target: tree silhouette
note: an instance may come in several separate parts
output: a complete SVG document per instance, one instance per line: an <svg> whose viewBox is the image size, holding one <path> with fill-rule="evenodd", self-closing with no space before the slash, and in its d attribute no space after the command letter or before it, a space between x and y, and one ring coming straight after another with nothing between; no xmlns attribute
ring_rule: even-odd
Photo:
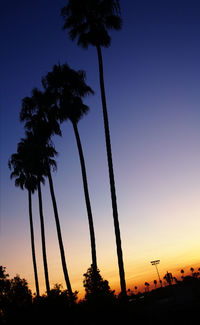
<svg viewBox="0 0 200 325"><path fill-rule="evenodd" d="M28 284L26 280L17 275L12 279L8 279L9 275L5 273L5 267L0 266L0 324L12 324L16 323L25 324L22 322L22 318L26 318L30 309L32 302L32 295L31 291L28 287ZM27 318L26 321L27 323Z"/></svg>
<svg viewBox="0 0 200 325"><path fill-rule="evenodd" d="M80 137L77 124L83 116L83 115L87 113L90 108L84 104L82 100L82 97L93 93L92 89L85 83L85 71L76 71L72 69L66 64L63 65L54 65L52 72L49 72L43 79L43 85L46 90L54 94L57 99L57 117L61 123L69 119L72 123L78 149L81 167L83 184L86 205L88 217L91 244L92 262L94 269L97 269L97 260L96 253L95 234L94 229L92 212L90 200L89 193L86 169L83 151Z"/></svg>
<svg viewBox="0 0 200 325"><path fill-rule="evenodd" d="M147 282L145 282L145 292L149 292L149 290L150 284Z"/></svg>
<svg viewBox="0 0 200 325"><path fill-rule="evenodd" d="M2 266L0 266L0 324L1 322L3 323L4 314L6 313L7 307L9 302L8 293L10 289L10 280L8 279L9 275L9 274L6 273L6 268Z"/></svg>
<svg viewBox="0 0 200 325"><path fill-rule="evenodd" d="M62 9L61 14L64 20L64 29L69 29L69 35L72 40L77 39L77 43L84 48L88 48L89 45L95 46L97 51L99 67L99 74L101 93L105 135L107 154L110 184L111 195L113 214L115 232L117 251L119 271L122 295L126 296L126 287L124 267L121 243L121 239L118 215L116 192L113 166L111 145L109 125L104 82L103 61L102 56L101 47L109 47L111 42L111 38L108 31L112 29L118 30L121 29L122 22L120 16L120 10L119 1L115 0L69 0L67 5Z"/></svg>
<svg viewBox="0 0 200 325"><path fill-rule="evenodd" d="M173 281L173 277L171 272L170 274L167 270L167 272L163 278L165 279L169 286L170 285L171 285Z"/></svg>
<svg viewBox="0 0 200 325"><path fill-rule="evenodd" d="M182 275L181 278L184 278L184 270L182 268L181 271L180 271Z"/></svg>
<svg viewBox="0 0 200 325"><path fill-rule="evenodd" d="M155 289L157 286L157 280L154 280Z"/></svg>
<svg viewBox="0 0 200 325"><path fill-rule="evenodd" d="M54 134L61 135L60 126L56 119L55 101L54 101L51 93L44 92L44 93L34 88L31 98L27 97L23 100L22 110L20 115L21 121L26 121L25 126L27 129L32 131L35 137L35 139L38 143L39 153L41 161L41 167L43 170L43 174L48 178L50 191L53 207L58 239L60 251L62 266L65 280L72 303L74 300L74 296L72 290L67 268L66 260L63 243L59 218L57 205L53 183L51 172L51 168L56 171L56 163L53 158L57 155L57 153L50 138Z"/></svg>
<svg viewBox="0 0 200 325"><path fill-rule="evenodd" d="M83 284L86 293L85 296L86 301L87 301L93 304L105 303L110 301L114 299L114 291L111 290L108 281L103 279L98 268L97 271L93 266L92 264L91 266L84 275L84 279Z"/></svg>
<svg viewBox="0 0 200 325"><path fill-rule="evenodd" d="M13 154L12 155L8 163L10 171L11 169L11 176L10 174L11 179L15 178L15 186L19 187L23 190L25 188L27 189L28 193L29 218L30 226L31 243L32 255L34 274L36 290L36 295L38 296L40 295L39 290L39 286L37 268L35 249L34 234L33 220L32 213L32 194L36 190L37 186L37 181L36 177L31 174L30 166L27 163L26 159L26 155L23 151L21 145L18 145L17 153Z"/></svg>
<svg viewBox="0 0 200 325"><path fill-rule="evenodd" d="M25 168L28 168L29 172L34 178L38 191L39 213L40 217L41 233L42 248L45 279L47 293L49 296L50 290L48 270L46 250L45 232L44 225L43 207L42 200L41 183L45 184L44 175L44 167L41 160L41 146L42 142L40 138L36 140L36 138L31 132L26 132L26 138L22 139L21 140L18 145L18 150L24 157L24 164Z"/></svg>
<svg viewBox="0 0 200 325"><path fill-rule="evenodd" d="M17 274L13 279L10 280L10 288L9 297L13 304L18 306L20 307L28 303L30 304L32 301L32 296L31 291L28 287L28 283L24 278L20 278L19 274L18 276Z"/></svg>

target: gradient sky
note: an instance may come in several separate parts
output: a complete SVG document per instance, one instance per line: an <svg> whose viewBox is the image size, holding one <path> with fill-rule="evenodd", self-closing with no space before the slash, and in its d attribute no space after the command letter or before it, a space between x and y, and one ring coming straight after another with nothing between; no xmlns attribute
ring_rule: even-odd
<svg viewBox="0 0 200 325"><path fill-rule="evenodd" d="M132 289L136 284L139 288L146 281L150 282L156 279L156 270L149 262L154 259L161 259L159 268L162 278L167 271L179 272L182 267L189 271L189 266L200 267L200 64L200 2L193 0L120 0L124 27L121 31L112 33L112 43L110 49L103 49L105 80L111 135L119 214L127 287ZM1 87L0 91L1 119L1 141L0 264L6 267L11 277L17 273L26 278L34 292L34 286L29 227L27 193L14 187L14 182L9 179L10 173L7 166L8 157L16 150L19 139L24 136L23 125L18 121L22 97L29 96L34 86L41 87L40 79L50 70L54 64L67 62L73 69L84 69L87 74L87 81L96 94L85 101L90 107L90 112L79 124L79 128L87 166L88 180L96 235L98 263L102 276L108 280L113 289L119 289L119 280L110 195L98 75L97 56L94 47L84 50L70 41L66 31L62 31L63 22L59 11L67 2L63 0L50 0L18 1L10 0L1 4ZM63 138L55 138L55 145L59 152L58 169L54 176L54 182L69 273L73 290L83 293L83 274L91 264L90 242L86 209L84 199L78 153L72 128L69 122L63 125ZM54 220L48 186L43 189L44 212L50 281L52 286L57 282L64 284ZM33 196L33 210L38 268L41 290L45 290L41 248L37 195Z"/></svg>

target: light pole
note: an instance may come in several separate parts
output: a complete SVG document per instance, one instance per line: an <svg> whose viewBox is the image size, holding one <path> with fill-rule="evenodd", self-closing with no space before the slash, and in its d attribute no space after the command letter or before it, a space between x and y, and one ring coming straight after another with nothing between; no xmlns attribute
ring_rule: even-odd
<svg viewBox="0 0 200 325"><path fill-rule="evenodd" d="M160 278L160 275L159 274L157 265L160 263L160 260L156 260L149 262L153 265L151 266L155 266L156 268L157 273L161 287L162 287L162 282Z"/></svg>

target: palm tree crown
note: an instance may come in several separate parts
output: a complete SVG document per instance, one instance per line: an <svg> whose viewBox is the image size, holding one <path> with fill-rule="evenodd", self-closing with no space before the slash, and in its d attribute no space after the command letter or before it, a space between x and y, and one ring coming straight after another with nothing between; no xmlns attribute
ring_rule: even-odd
<svg viewBox="0 0 200 325"><path fill-rule="evenodd" d="M42 79L42 83L47 92L51 93L56 99L57 114L57 118L62 122L69 119L76 124L88 111L89 107L83 103L82 98L90 94L94 93L92 89L86 84L85 80L86 76L84 71L80 70L76 71L72 69L66 64L60 65L54 65L52 72L50 72Z"/></svg>
<svg viewBox="0 0 200 325"><path fill-rule="evenodd" d="M25 97L22 101L22 108L20 114L20 120L25 122L25 129L34 133L37 134L44 139L49 139L52 135L56 134L60 136L62 135L59 124L57 121L57 115L56 117L57 112L56 101L55 96L51 93L47 91L43 92L34 87L32 92L31 97Z"/></svg>
<svg viewBox="0 0 200 325"><path fill-rule="evenodd" d="M38 178L40 182L44 183L44 178L41 172L38 171L41 169L41 159L40 161L36 159L36 152L38 152L37 146L33 140L33 136L31 133L27 133L27 138L24 138L18 143L17 152L18 153L12 154L8 164L10 169L14 169L11 173L11 179L15 177L15 185L20 187L22 189L26 188L26 189L30 190L33 194L37 187Z"/></svg>
<svg viewBox="0 0 200 325"><path fill-rule="evenodd" d="M11 173L10 177L11 179L15 178L15 187L19 187L23 190L25 188L31 191L33 194L37 187L37 182L36 177L32 175L28 167L29 166L25 166L25 158L20 150L16 153L12 154L10 159L9 160L8 165L10 170L14 170Z"/></svg>
<svg viewBox="0 0 200 325"><path fill-rule="evenodd" d="M61 14L63 17L65 22L63 28L64 29L70 29L69 34L71 39L73 40L77 38L77 43L86 49L90 43L92 46L98 46L109 47L111 40L108 30L113 29L117 30L121 29L122 21L120 15L120 10L119 1L115 0L69 0L67 5L61 10Z"/></svg>

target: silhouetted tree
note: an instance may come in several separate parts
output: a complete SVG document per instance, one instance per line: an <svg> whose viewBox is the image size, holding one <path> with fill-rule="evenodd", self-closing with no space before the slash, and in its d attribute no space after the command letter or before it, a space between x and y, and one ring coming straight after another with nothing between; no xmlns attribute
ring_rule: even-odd
<svg viewBox="0 0 200 325"><path fill-rule="evenodd" d="M54 213L61 258L62 266L66 284L69 294L73 303L74 299L74 294L73 294L69 277L67 267L66 260L62 238L61 230L56 199L55 194L51 173L51 169L56 170L56 163L54 159L53 159L57 154L52 142L50 139L52 135L56 134L61 135L61 130L56 118L56 112L57 108L55 105L55 101L53 96L52 98L52 93L48 93L47 91L43 93L35 88L32 92L32 97L28 97L24 98L22 105L22 109L20 115L21 121L25 121L25 127L33 133L34 137L37 142L41 164L40 163L40 167L43 171L44 176L48 178Z"/></svg>
<svg viewBox="0 0 200 325"><path fill-rule="evenodd" d="M22 99L22 105L20 113L20 121L25 123L25 130L30 131L34 134L39 134L42 140L48 142L51 137L56 134L60 136L62 135L59 122L57 120L57 109L55 96L51 93L46 91L41 91L35 87L31 93L31 97L27 96Z"/></svg>
<svg viewBox="0 0 200 325"><path fill-rule="evenodd" d="M32 175L30 168L31 167L27 164L26 153L23 152L22 148L19 144L18 146L17 153L13 154L12 155L8 163L10 171L11 169L11 176L10 174L11 179L15 178L15 186L19 187L23 190L25 188L27 189L28 193L29 218L30 225L31 243L32 255L34 274L36 290L36 295L39 296L39 286L37 268L35 249L34 236L33 218L32 215L32 194L37 188L37 181L36 177Z"/></svg>
<svg viewBox="0 0 200 325"><path fill-rule="evenodd" d="M47 294L49 294L50 290L48 270L46 250L45 233L44 224L43 207L42 200L41 183L45 183L43 166L41 162L41 141L37 140L31 132L26 133L27 137L21 140L18 145L18 150L24 157L24 165L28 168L30 173L36 181L38 192L39 210L41 230L42 251L43 255L44 271L45 275L45 279Z"/></svg>
<svg viewBox="0 0 200 325"><path fill-rule="evenodd" d="M154 280L155 289L157 286L157 280Z"/></svg>
<svg viewBox="0 0 200 325"><path fill-rule="evenodd" d="M50 71L44 79L43 77L43 84L45 88L48 91L54 94L57 99L57 117L61 123L69 119L71 121L76 139L79 155L81 167L83 184L89 225L91 245L92 261L93 267L97 270L97 260L96 253L95 234L94 229L92 212L89 194L88 184L84 156L80 137L77 125L79 121L88 111L89 107L84 104L81 98L93 93L92 89L85 83L85 71L76 71L72 69L66 64L63 65L54 65L52 73Z"/></svg>
<svg viewBox="0 0 200 325"><path fill-rule="evenodd" d="M10 280L8 279L9 275L6 272L6 268L2 266L0 266L0 323L3 322L7 308L7 307L9 303L8 293L10 289Z"/></svg>
<svg viewBox="0 0 200 325"><path fill-rule="evenodd" d="M194 274L194 269L195 268L191 267L190 270L192 273L192 277Z"/></svg>
<svg viewBox="0 0 200 325"><path fill-rule="evenodd" d="M169 286L170 284L171 286L173 279L172 273L170 273L167 271L166 275L162 278L164 278L164 281L165 279Z"/></svg>
<svg viewBox="0 0 200 325"><path fill-rule="evenodd" d="M3 281L9 277L9 274L6 273L6 267L0 266L0 281L3 280Z"/></svg>
<svg viewBox="0 0 200 325"><path fill-rule="evenodd" d="M27 304L28 303L30 304L32 301L32 296L31 291L28 287L28 283L27 282L24 278L20 278L20 277L21 276L17 275L12 279L10 281L10 288L9 297L13 304L20 307Z"/></svg>
<svg viewBox="0 0 200 325"><path fill-rule="evenodd" d="M183 280L184 276L184 270L182 268L181 271L180 271L182 275L181 277Z"/></svg>
<svg viewBox="0 0 200 325"><path fill-rule="evenodd" d="M27 307L31 306L32 300L32 295L27 282L25 279L21 279L18 274L12 279L8 279L9 275L5 273L5 267L0 266L0 322L3 324L12 324L18 320L18 315L21 316L24 312Z"/></svg>
<svg viewBox="0 0 200 325"><path fill-rule="evenodd" d="M147 282L145 282L145 292L149 292L149 290L150 284Z"/></svg>
<svg viewBox="0 0 200 325"><path fill-rule="evenodd" d="M103 63L101 47L109 47L111 42L111 38L108 31L113 29L120 30L122 23L120 15L120 8L119 1L115 0L68 0L68 4L62 9L61 14L65 22L63 28L65 29L69 29L69 35L72 40L77 39L77 43L84 48L88 48L89 45L95 46L98 54L100 84L105 134L109 175L113 214L117 251L119 270L121 289L123 295L126 296L126 287L124 267L119 223L118 217L117 200L116 195L114 173L113 166L111 145L109 125L107 108L105 91L103 69Z"/></svg>
<svg viewBox="0 0 200 325"><path fill-rule="evenodd" d="M100 276L100 271L97 267L97 271L91 264L91 266L84 275L84 279L83 284L86 293L85 296L86 301L96 304L99 303L104 303L112 301L114 298L114 291L111 290L108 281L103 279L101 275Z"/></svg>
<svg viewBox="0 0 200 325"><path fill-rule="evenodd" d="M71 306L72 301L71 298L71 292L70 294L68 290L63 290L62 285L60 284L55 284L53 288L50 292L50 299L53 304L58 304L62 306ZM73 293L73 302L75 303L76 299L77 301L77 296L78 292L76 291L74 292Z"/></svg>

